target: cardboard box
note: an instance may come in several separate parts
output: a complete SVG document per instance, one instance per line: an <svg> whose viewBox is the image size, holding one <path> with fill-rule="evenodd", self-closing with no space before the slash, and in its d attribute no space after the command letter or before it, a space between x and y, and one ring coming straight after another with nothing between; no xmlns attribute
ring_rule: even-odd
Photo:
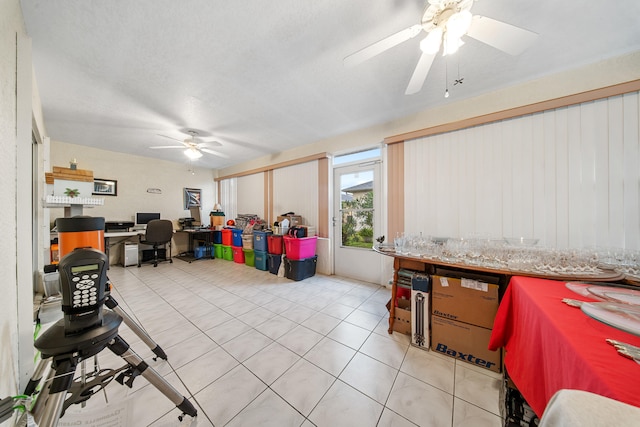
<svg viewBox="0 0 640 427"><path fill-rule="evenodd" d="M299 215L288 215L286 216L277 216L277 223L281 223L285 218L289 220L289 227L297 226L302 224L302 217Z"/></svg>
<svg viewBox="0 0 640 427"><path fill-rule="evenodd" d="M398 299L398 304L395 308L395 312L393 330L400 333L409 335L412 334L411 321L411 301L406 299Z"/></svg>
<svg viewBox="0 0 640 427"><path fill-rule="evenodd" d="M431 350L480 367L496 372L501 372L501 351L492 351L488 350L488 345L492 330L465 323L447 319L437 316L432 316L431 321L432 335Z"/></svg>
<svg viewBox="0 0 640 427"><path fill-rule="evenodd" d="M411 344L416 347L429 351L430 341L429 321L430 315L429 295L431 286L431 281L429 276L424 274L415 274L412 278L411 282L412 286L411 293Z"/></svg>
<svg viewBox="0 0 640 427"><path fill-rule="evenodd" d="M303 225L299 227L306 229L305 230L305 237L310 237L315 236L317 235L316 228L315 226L307 225Z"/></svg>
<svg viewBox="0 0 640 427"><path fill-rule="evenodd" d="M467 323L489 329L493 328L494 319L499 305L499 286L474 279L462 278L456 278L434 275L432 279L432 314L448 319Z"/></svg>

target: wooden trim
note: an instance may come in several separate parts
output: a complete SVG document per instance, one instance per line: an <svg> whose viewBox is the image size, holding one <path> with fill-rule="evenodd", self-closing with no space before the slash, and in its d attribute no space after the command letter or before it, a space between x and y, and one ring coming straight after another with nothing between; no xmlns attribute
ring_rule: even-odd
<svg viewBox="0 0 640 427"><path fill-rule="evenodd" d="M268 171L263 172L263 213L262 218L266 219L267 224L269 224L270 220L268 208L270 196L269 190Z"/></svg>
<svg viewBox="0 0 640 427"><path fill-rule="evenodd" d="M387 193L387 230L388 242L392 244L394 236L399 232L404 232L404 196L405 192L404 187L404 144L395 144L387 146L387 180L388 184Z"/></svg>
<svg viewBox="0 0 640 427"><path fill-rule="evenodd" d="M272 170L305 163L312 161L319 160L324 158L328 158L329 156L326 152L322 152L304 157L270 165L254 169L236 173L214 178L215 181L219 181L236 177L239 177L251 175L258 173Z"/></svg>
<svg viewBox="0 0 640 427"><path fill-rule="evenodd" d="M397 143L412 139L434 135L453 131L512 118L564 107L632 92L640 91L640 79L619 84L566 96L496 112L457 121L434 126L384 138L384 143L388 145Z"/></svg>
<svg viewBox="0 0 640 427"><path fill-rule="evenodd" d="M318 224L316 224L318 237L329 237L329 177L330 163L328 158L318 160Z"/></svg>
<svg viewBox="0 0 640 427"><path fill-rule="evenodd" d="M269 170L264 172L264 192L265 196L264 205L264 209L266 220L268 225L272 225L274 220L273 205L273 170Z"/></svg>

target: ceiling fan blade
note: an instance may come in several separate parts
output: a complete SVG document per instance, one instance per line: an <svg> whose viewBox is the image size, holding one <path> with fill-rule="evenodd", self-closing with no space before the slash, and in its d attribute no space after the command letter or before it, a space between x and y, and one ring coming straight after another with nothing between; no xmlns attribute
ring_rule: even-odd
<svg viewBox="0 0 640 427"><path fill-rule="evenodd" d="M418 35L422 30L422 26L418 24L389 36L363 49L344 58L344 65L347 67L353 67L367 60L376 56L393 47Z"/></svg>
<svg viewBox="0 0 640 427"><path fill-rule="evenodd" d="M201 148L200 150L203 152L220 157L227 159L229 158L229 156L225 154L221 153L217 151L211 150L207 148Z"/></svg>
<svg viewBox="0 0 640 427"><path fill-rule="evenodd" d="M175 145L173 146L152 146L148 148L153 149L171 149L182 148L186 148L183 146L179 146Z"/></svg>
<svg viewBox="0 0 640 427"><path fill-rule="evenodd" d="M176 141L177 141L183 144L183 146L188 147L189 147L189 145L186 141L175 138L168 136L160 134L156 134L159 136L170 139ZM181 148L180 146L179 148Z"/></svg>
<svg viewBox="0 0 640 427"><path fill-rule="evenodd" d="M532 32L506 23L482 16L474 16L470 27L467 33L467 35L493 47L515 56L520 54L531 45L532 45L539 35Z"/></svg>
<svg viewBox="0 0 640 427"><path fill-rule="evenodd" d="M180 139L174 138L169 136L160 134L155 134L158 136L159 136L170 139L175 141L184 142Z"/></svg>
<svg viewBox="0 0 640 427"><path fill-rule="evenodd" d="M208 146L221 147L223 144L218 141L213 140L211 141L205 141L199 144L199 146L204 147Z"/></svg>
<svg viewBox="0 0 640 427"><path fill-rule="evenodd" d="M436 54L421 53L422 54L418 62L405 92L406 95L414 94L420 91L429 72L434 59L435 59Z"/></svg>

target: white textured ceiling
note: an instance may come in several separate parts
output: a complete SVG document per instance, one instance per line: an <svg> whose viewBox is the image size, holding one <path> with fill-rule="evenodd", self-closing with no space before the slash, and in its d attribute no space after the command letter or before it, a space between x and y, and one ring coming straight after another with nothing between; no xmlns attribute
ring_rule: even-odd
<svg viewBox="0 0 640 427"><path fill-rule="evenodd" d="M187 129L198 130L202 141L215 140L223 144L213 149L229 156L228 160L208 154L195 162L202 167L220 168L380 123L527 80L640 49L640 0L539 0L535 1L478 0L471 11L539 33L536 43L516 58L468 37L458 53L447 60L450 99L444 99L445 59L438 55L421 92L408 96L403 94L420 54L419 36L353 68L344 68L342 58L376 41L419 22L426 0L225 0L21 0L28 35L33 39L33 60L48 136L55 140L186 163L182 150L150 150L150 146L175 144L160 134L183 140ZM451 85L456 77L464 77L463 85Z"/></svg>

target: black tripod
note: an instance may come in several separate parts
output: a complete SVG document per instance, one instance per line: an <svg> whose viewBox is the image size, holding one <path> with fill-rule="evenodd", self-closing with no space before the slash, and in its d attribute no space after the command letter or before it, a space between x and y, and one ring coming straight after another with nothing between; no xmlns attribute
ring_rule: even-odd
<svg viewBox="0 0 640 427"><path fill-rule="evenodd" d="M152 359L155 360L158 358L165 360L169 359L162 348L148 335L144 329L139 325L120 307L118 303L110 293L105 293L104 305L108 308L116 313L121 317L123 322L149 347L156 356ZM43 358L38 363L30 380L25 389L23 394L29 396L35 392L37 386L40 382L49 364L50 360ZM107 289L110 289L110 282L107 282Z"/></svg>
<svg viewBox="0 0 640 427"><path fill-rule="evenodd" d="M119 382L131 387L135 378L140 374L176 405L184 414L194 417L198 414L193 405L131 349L119 335L118 329L123 319L118 313L110 311L103 314L102 306L109 299L105 292L107 281L106 275L107 257L103 252L89 248L79 248L62 258L59 265L64 317L53 325L36 340L35 346L42 354L42 362L51 359L51 370L32 410L37 423L40 427L55 427L69 405L87 400L98 390L106 386L114 377ZM75 370L80 362L98 354L107 347L128 363L118 370L108 370L96 376L96 380L87 383L74 381ZM27 390L32 394L43 375L47 363L41 363L34 373Z"/></svg>

